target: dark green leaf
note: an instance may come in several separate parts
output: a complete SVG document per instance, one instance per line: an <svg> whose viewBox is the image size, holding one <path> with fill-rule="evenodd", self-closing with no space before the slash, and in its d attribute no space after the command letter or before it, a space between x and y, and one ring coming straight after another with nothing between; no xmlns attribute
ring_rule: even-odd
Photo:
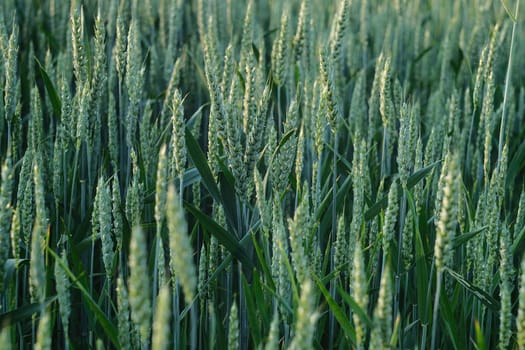
<svg viewBox="0 0 525 350"><path fill-rule="evenodd" d="M190 129L186 126L185 133L185 139L188 152L191 159L196 168L200 174L202 179L203 184L208 191L216 202L221 203L221 198L220 193L214 178L208 164L206 157L202 151L198 143L191 133Z"/></svg>
<svg viewBox="0 0 525 350"><path fill-rule="evenodd" d="M416 281L417 290L418 308L419 317L424 324L428 322L427 318L428 316L426 311L427 307L427 301L429 282L428 262L426 259L426 254L423 239L417 221L417 212L412 194L409 190L405 190L406 195L409 206L409 210L411 210L414 218L416 218L414 237L415 243L415 253Z"/></svg>
<svg viewBox="0 0 525 350"><path fill-rule="evenodd" d="M336 286L338 292L346 303L347 303L351 310L358 315L362 322L363 321L367 326L367 327L372 328L372 321L368 315L365 310L364 310L360 307L352 296L344 291L344 290L338 283Z"/></svg>
<svg viewBox="0 0 525 350"><path fill-rule="evenodd" d="M220 188L221 195L223 199L230 198L233 200L222 200L222 207L224 211L225 217L230 229L238 235L243 234L243 232L237 232L238 227L237 204L237 199L235 189L235 179L226 165L220 160L218 161L221 171L218 175L218 180Z"/></svg>
<svg viewBox="0 0 525 350"><path fill-rule="evenodd" d="M185 208L190 212L206 231L215 236L222 245L236 258L243 264L243 268L249 269L253 268L253 264L243 248L239 243L234 235L226 230L212 219L203 213L202 211L191 204L185 202Z"/></svg>
<svg viewBox="0 0 525 350"><path fill-rule="evenodd" d="M285 134L283 136L279 142L279 143L274 151L272 155L271 162L273 162L276 157L279 153L280 149L285 145L290 138L291 136L295 134L296 130L295 128L294 128L290 130Z"/></svg>
<svg viewBox="0 0 525 350"><path fill-rule="evenodd" d="M190 117L186 123L188 128L192 129L194 126L197 119L201 113L204 108L210 104L208 103L204 103L206 104L201 105Z"/></svg>
<svg viewBox="0 0 525 350"><path fill-rule="evenodd" d="M445 271L452 277L461 285L470 292L486 306L492 310L496 312L498 311L500 307L497 301L491 296L486 292L465 279L459 274L449 268L445 268Z"/></svg>
<svg viewBox="0 0 525 350"><path fill-rule="evenodd" d="M326 220L331 220L331 216L323 215L326 213L332 213L334 209L333 206L333 200L332 196L333 188L331 188L324 198L319 207L317 213L317 218L319 219L323 218L322 222ZM344 203L344 197L349 194L349 190L352 183L352 179L349 175L345 180L343 184L337 189L336 204L337 208L335 210L336 212L341 208Z"/></svg>
<svg viewBox="0 0 525 350"><path fill-rule="evenodd" d="M437 161L419 170L408 178L407 185L408 189L410 189L414 186L426 176L435 166L442 161ZM387 195L377 202L371 207L366 211L365 216L366 220L370 220L380 213L381 209L386 208L387 202Z"/></svg>
<svg viewBox="0 0 525 350"><path fill-rule="evenodd" d="M71 270L68 267L63 261L53 250L48 247L47 250L50 254L66 273L79 290L97 319L100 323L106 334L114 346L118 348L119 346L118 337L118 333L117 329L113 323L108 319L97 303L93 298L93 297Z"/></svg>
<svg viewBox="0 0 525 350"><path fill-rule="evenodd" d="M270 283L270 287L275 290L275 285L274 285L271 273L265 258L264 259L263 253L260 246L257 241L255 234L252 234L252 240L255 250L257 256L260 263L265 276L266 276L266 280Z"/></svg>
<svg viewBox="0 0 525 350"><path fill-rule="evenodd" d="M333 298L330 295L329 291L325 287L321 281L315 275L314 278L320 290L324 296L328 304L336 319L340 325L345 335L351 342L356 343L356 337L355 330L348 318L348 317Z"/></svg>
<svg viewBox="0 0 525 350"><path fill-rule="evenodd" d="M455 314L448 297L446 293L442 293L440 300L440 315L445 325L449 338L453 345L454 349L467 349L465 335L466 332L461 332L461 329L467 328L465 327L467 326L461 327L458 323L457 315Z"/></svg>
<svg viewBox="0 0 525 350"><path fill-rule="evenodd" d="M269 325L271 321L271 317L270 315L273 311L273 306L271 302L266 302L267 297L266 297L262 283L262 278L257 270L253 270L253 280L252 284L251 289L253 293L254 299L257 303L258 307L259 316L261 319L261 324L265 325ZM261 304L264 303L264 305Z"/></svg>
<svg viewBox="0 0 525 350"><path fill-rule="evenodd" d="M254 344L260 344L262 339L261 328L260 326L261 324L257 315L258 306L251 289L251 287L246 280L245 276L242 274L242 282L244 290L245 303L247 311L248 321L250 325L250 336L253 337Z"/></svg>
<svg viewBox="0 0 525 350"><path fill-rule="evenodd" d="M427 175L432 171L435 166L442 162L443 161L439 160L419 170L410 176L407 181L407 187L410 189L416 185L418 183Z"/></svg>
<svg viewBox="0 0 525 350"><path fill-rule="evenodd" d="M523 227L519 233L515 234L516 236L512 245L512 254L515 255L519 251L520 247L522 247L525 242L525 227Z"/></svg>
<svg viewBox="0 0 525 350"><path fill-rule="evenodd" d="M0 314L0 331L5 327L9 327L17 323L25 320L30 318L34 315L38 313L44 308L48 305L56 300L58 296L54 296L45 300L43 304L37 303L27 304L19 307L19 308Z"/></svg>
<svg viewBox="0 0 525 350"><path fill-rule="evenodd" d="M56 116L60 121L61 115L61 102L58 94L54 85L50 79L44 68L38 59L34 57L39 69L40 74L42 78L52 106L53 107L53 111Z"/></svg>
<svg viewBox="0 0 525 350"><path fill-rule="evenodd" d="M508 166L507 179L507 183L512 184L516 177L525 166L525 139L514 153L513 151L514 155L510 161Z"/></svg>
<svg viewBox="0 0 525 350"><path fill-rule="evenodd" d="M18 268L22 265L28 264L30 260L26 259L7 259L4 266L5 272L4 277L5 277L4 281L4 285L7 286L13 277L13 276Z"/></svg>
<svg viewBox="0 0 525 350"><path fill-rule="evenodd" d="M466 243L468 241L480 233L488 227L489 226L485 226L476 230L459 235L454 237L451 242L453 246L454 250L455 249Z"/></svg>
<svg viewBox="0 0 525 350"><path fill-rule="evenodd" d="M197 169L195 168L191 168L186 171L185 172L183 176L183 184L184 188L186 188L200 181L201 181L201 177Z"/></svg>

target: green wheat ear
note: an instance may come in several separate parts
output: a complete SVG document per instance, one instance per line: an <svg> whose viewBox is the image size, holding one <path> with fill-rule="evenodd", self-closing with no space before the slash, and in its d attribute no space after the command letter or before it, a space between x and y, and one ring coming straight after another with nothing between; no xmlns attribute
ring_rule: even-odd
<svg viewBox="0 0 525 350"><path fill-rule="evenodd" d="M239 348L239 327L238 310L235 298L230 309L229 317L228 338L228 350L235 350Z"/></svg>
<svg viewBox="0 0 525 350"><path fill-rule="evenodd" d="M374 310L373 325L370 342L370 348L387 348L390 341L392 330L392 305L393 291L391 277L392 279L390 265L387 263L381 277L381 281L378 300Z"/></svg>
<svg viewBox="0 0 525 350"><path fill-rule="evenodd" d="M511 295L513 291L514 272L513 269L513 256L511 248L511 236L508 228L504 227L501 232L500 241L500 266L499 270L500 274L500 294L501 302L499 336L499 348L504 349L509 347L512 334L512 328L511 324L512 318L512 304Z"/></svg>
<svg viewBox="0 0 525 350"><path fill-rule="evenodd" d="M267 341L264 349L267 350L275 350L279 349L279 315L277 309L274 313L274 315L271 323Z"/></svg>
<svg viewBox="0 0 525 350"><path fill-rule="evenodd" d="M112 206L110 190L108 182L101 177L98 182L94 207L97 209L93 211L92 226L93 224L93 239L99 235L102 243L102 257L108 281L111 279L113 268L114 244L112 236L113 230Z"/></svg>
<svg viewBox="0 0 525 350"><path fill-rule="evenodd" d="M306 237L308 237L310 232L310 220L311 222L310 214L309 193L305 184L302 198L296 209L293 220L288 218L289 237L291 252L292 263L299 283L301 283L308 277L308 264L307 255L305 249Z"/></svg>
<svg viewBox="0 0 525 350"><path fill-rule="evenodd" d="M129 335L132 330L130 322L130 318L129 297L125 283L121 275L117 279L117 286L116 290L117 294L117 322L119 343L122 348L130 348L132 343L132 337Z"/></svg>
<svg viewBox="0 0 525 350"><path fill-rule="evenodd" d="M158 296L154 322L153 323L152 348L156 350L164 350L169 348L171 331L170 323L172 314L171 301L172 294L171 293L171 289L169 285L163 285L161 288Z"/></svg>
<svg viewBox="0 0 525 350"><path fill-rule="evenodd" d="M48 307L42 310L40 315L41 315L40 319L38 323L38 331L35 346L34 348L37 350L50 350L52 345L52 327L51 312Z"/></svg>
<svg viewBox="0 0 525 350"><path fill-rule="evenodd" d="M443 194L441 207L439 217L436 223L436 238L434 252L436 268L441 271L446 267L451 265L453 254L451 242L455 235L455 231L457 222L458 200L459 181L460 177L459 171L458 156L446 155L448 160L445 161L446 167L444 166L442 172L443 181L441 190Z"/></svg>
<svg viewBox="0 0 525 350"><path fill-rule="evenodd" d="M60 317L64 330L66 340L67 339L69 332L70 315L72 310L71 305L71 300L69 286L70 285L69 278L64 270L59 263L55 262L55 266L54 271L56 282L56 287L58 299L60 315ZM68 266L68 262L66 250L63 248L61 255L61 259L66 266Z"/></svg>
<svg viewBox="0 0 525 350"><path fill-rule="evenodd" d="M44 192L40 168L36 161L33 169L35 190L36 214L35 220L31 237L31 251L29 277L30 283L30 290L31 300L42 303L45 299L47 291L45 287L46 275L46 270L44 252L46 245L46 237L48 230L48 225L47 212L45 204Z"/></svg>
<svg viewBox="0 0 525 350"><path fill-rule="evenodd" d="M368 305L369 299L368 295L369 291L367 278L365 270L365 262L360 242L357 240L353 257L351 279L351 288L353 296L356 302L361 309L366 312ZM356 330L356 339L358 347L363 349L366 338L366 327L360 317L354 312L353 319Z"/></svg>
<svg viewBox="0 0 525 350"><path fill-rule="evenodd" d="M173 94L172 109L172 147L173 153L172 174L182 178L186 165L186 156L185 133L184 110L182 104L182 98L179 90L176 89Z"/></svg>
<svg viewBox="0 0 525 350"><path fill-rule="evenodd" d="M5 288L4 283L5 277L5 265L9 256L11 236L10 233L11 218L13 209L12 208L11 200L13 183L13 170L11 158L9 154L6 160L2 167L1 175L0 196L0 279L0 292L4 292ZM17 246L19 245L18 242L12 242ZM18 247L13 249L14 251L19 249Z"/></svg>
<svg viewBox="0 0 525 350"><path fill-rule="evenodd" d="M313 288L313 283L307 278L301 285L301 294L297 311L297 319L294 327L295 331L295 334L289 348L294 350L305 349L314 349L312 342L315 334L315 328L319 315L315 309L315 292Z"/></svg>
<svg viewBox="0 0 525 350"><path fill-rule="evenodd" d="M280 23L279 34L274 41L271 54L271 59L273 78L277 86L281 87L281 86L285 85L288 78L289 60L289 47L288 42L289 20L288 9L282 14Z"/></svg>
<svg viewBox="0 0 525 350"><path fill-rule="evenodd" d="M519 349L525 349L525 256L523 256L521 264L521 268L520 266L521 271L519 279L519 303L518 312L516 320L517 332L517 344Z"/></svg>
<svg viewBox="0 0 525 350"><path fill-rule="evenodd" d="M147 267L147 245L144 233L140 226L135 226L132 231L130 246L129 266L130 274L128 283L129 287L129 304L131 312L131 318L135 326L139 330L140 340L143 346L148 346L150 339L152 310L151 305L151 285L149 279L149 273Z"/></svg>
<svg viewBox="0 0 525 350"><path fill-rule="evenodd" d="M394 181L391 185L388 194L388 205L386 210L385 215L382 231L383 239L382 238L383 248L384 254L389 254L389 249L393 239L394 235L394 231L397 220L399 208L399 193L397 181Z"/></svg>
<svg viewBox="0 0 525 350"><path fill-rule="evenodd" d="M523 182L525 95L523 62L525 35L518 0L487 1L253 0L86 0L62 1L0 0L0 195L0 348L73 349L275 349L525 349L525 205ZM247 271L239 255L252 257L253 270Z"/></svg>
<svg viewBox="0 0 525 350"><path fill-rule="evenodd" d="M192 303L196 293L197 283L197 276L195 264L193 260L193 250L187 230L187 223L184 214L183 208L181 207L179 195L177 194L174 185L168 187L166 211L166 217L169 235L170 260L170 264L173 280L173 284L175 287L175 280L179 281L184 292L184 296L185 300L188 305Z"/></svg>

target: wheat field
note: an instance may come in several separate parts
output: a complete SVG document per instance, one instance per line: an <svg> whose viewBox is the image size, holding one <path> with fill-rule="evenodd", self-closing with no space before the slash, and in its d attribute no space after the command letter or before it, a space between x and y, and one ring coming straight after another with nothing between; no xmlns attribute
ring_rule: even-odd
<svg viewBox="0 0 525 350"><path fill-rule="evenodd" d="M0 11L0 349L431 349L525 349L525 14L519 0L65 0L1 0Z"/></svg>

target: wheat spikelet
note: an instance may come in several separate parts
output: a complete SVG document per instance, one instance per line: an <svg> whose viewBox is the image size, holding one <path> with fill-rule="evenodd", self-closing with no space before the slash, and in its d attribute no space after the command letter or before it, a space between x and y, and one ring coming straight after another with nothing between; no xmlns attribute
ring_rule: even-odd
<svg viewBox="0 0 525 350"><path fill-rule="evenodd" d="M3 165L1 171L0 198L0 279L0 293L4 293L5 268L5 264L9 255L11 235L10 229L12 213L13 209L11 204L12 190L14 182L13 170L11 157L9 154ZM18 241L14 243L18 246Z"/></svg>
<svg viewBox="0 0 525 350"><path fill-rule="evenodd" d="M228 336L228 350L234 350L239 349L239 326L238 311L235 298L230 309L229 317Z"/></svg>
<svg viewBox="0 0 525 350"><path fill-rule="evenodd" d="M113 91L109 91L108 106L108 143L109 155L111 159L111 164L114 170L118 169L119 157L119 143L118 139L119 123L117 119L117 114L115 98Z"/></svg>
<svg viewBox="0 0 525 350"><path fill-rule="evenodd" d="M330 36L330 51L334 62L337 67L339 67L339 62L341 58L341 53L344 40L348 25L349 16L349 12L351 4L351 0L344 0L340 3L340 7L338 9L338 13L335 19Z"/></svg>
<svg viewBox="0 0 525 350"><path fill-rule="evenodd" d="M290 344L289 349L296 350L313 349L312 341L313 341L315 333L315 326L320 315L315 311L315 295L312 283L308 278L301 285L301 295L297 311L297 320L294 328L295 332L293 340Z"/></svg>
<svg viewBox="0 0 525 350"><path fill-rule="evenodd" d="M175 174L179 177L182 177L184 173L186 164L186 156L185 133L184 111L182 104L182 99L179 90L176 88L173 94L172 109L172 145L174 161L174 167L172 167L173 174Z"/></svg>
<svg viewBox="0 0 525 350"><path fill-rule="evenodd" d="M46 293L45 287L46 271L44 257L44 252L46 245L46 238L48 231L48 217L45 202L45 193L40 164L41 162L40 158L37 154L33 168L33 177L35 192L35 202L36 212L31 241L30 285L30 292L32 300L41 302L45 299Z"/></svg>
<svg viewBox="0 0 525 350"><path fill-rule="evenodd" d="M300 67L303 62L303 58L305 55L306 47L307 43L306 42L310 31L309 26L311 17L310 8L310 0L302 0L299 12L298 21L296 27L296 31L292 43L294 50L294 54L293 56L296 64Z"/></svg>
<svg viewBox="0 0 525 350"><path fill-rule="evenodd" d="M128 1L121 1L118 10L116 22L116 34L115 45L113 51L113 56L115 63L115 68L117 72L119 81L122 82L125 74L126 66L127 35L127 7Z"/></svg>
<svg viewBox="0 0 525 350"><path fill-rule="evenodd" d="M59 263L55 262L54 272L56 283L56 287L59 304L60 317L64 330L67 339L69 332L69 319L71 312L71 303L69 287L69 279L65 271ZM67 254L64 248L61 254L61 259L64 264L68 266Z"/></svg>
<svg viewBox="0 0 525 350"><path fill-rule="evenodd" d="M339 273L344 265L348 263L349 256L347 254L349 248L347 238L347 230L345 224L345 219L343 215L340 215L338 219L337 226L335 245L334 259L334 269Z"/></svg>
<svg viewBox="0 0 525 350"><path fill-rule="evenodd" d="M166 211L166 217L169 234L170 260L173 277L178 279L183 289L186 303L191 304L195 295L197 284L196 270L192 255L193 249L187 231L187 225L182 207L180 205L180 201L174 186L171 184L168 188Z"/></svg>
<svg viewBox="0 0 525 350"><path fill-rule="evenodd" d="M350 234L353 238L355 240L359 239L361 235L361 229L363 222L363 214L365 206L365 195L366 185L364 180L366 177L366 141L358 135L356 135L354 143L354 154L352 162L352 183L353 195L352 216L352 220L350 226Z"/></svg>
<svg viewBox="0 0 525 350"><path fill-rule="evenodd" d="M264 235L268 238L269 233L271 229L272 221L272 212L270 204L266 198L265 189L262 176L258 169L256 167L254 170L254 181L256 193L256 203L259 213L263 230Z"/></svg>
<svg viewBox="0 0 525 350"><path fill-rule="evenodd" d="M255 5L254 0L248 0L244 19L241 40L241 48L239 66L242 68L246 67L250 64L247 62L252 54L252 45L254 33L253 32L253 19L254 15L253 13Z"/></svg>
<svg viewBox="0 0 525 350"><path fill-rule="evenodd" d="M282 215L282 207L279 199L274 197L273 203L272 224L272 255L271 272L274 283L275 284L277 293L286 300L289 298L290 286L290 281L288 272L286 267L288 262L288 258L287 254L289 247L285 228ZM278 305L282 308L281 313L285 313L285 308L280 304Z"/></svg>
<svg viewBox="0 0 525 350"><path fill-rule="evenodd" d="M50 350L52 343L52 325L51 314L49 308L44 308L41 312L41 316L38 324L38 328L37 337L34 349L37 350Z"/></svg>
<svg viewBox="0 0 525 350"><path fill-rule="evenodd" d="M133 164L133 176L131 185L128 189L126 196L126 214L128 221L132 227L139 225L142 221L143 197L143 184L140 180L140 173L136 157L136 153L133 151L131 155Z"/></svg>
<svg viewBox="0 0 525 350"><path fill-rule="evenodd" d="M72 6L70 18L71 22L71 34L74 72L76 81L80 86L86 83L87 76L87 60L84 42L84 12L82 6L79 11L78 6Z"/></svg>
<svg viewBox="0 0 525 350"><path fill-rule="evenodd" d="M366 312L368 305L368 288L367 277L365 271L365 264L360 242L357 240L353 256L353 261L351 273L351 287L353 296L360 308ZM358 348L363 346L366 339L366 328L361 319L356 313L353 313L353 319L356 330L356 337Z"/></svg>
<svg viewBox="0 0 525 350"><path fill-rule="evenodd" d="M355 135L363 133L367 121L366 116L366 107L365 74L365 70L362 70L358 73L357 78L352 95L349 113L348 117L350 125L352 126L352 130Z"/></svg>
<svg viewBox="0 0 525 350"><path fill-rule="evenodd" d="M19 259L21 254L21 246L20 248L21 239L20 235L21 233L20 212L18 207L13 209L13 213L11 221L10 240L11 238L11 250L12 254L15 259Z"/></svg>
<svg viewBox="0 0 525 350"><path fill-rule="evenodd" d="M95 94L98 105L102 102L101 99L104 93L107 79L106 44L105 45L106 31L99 8L95 21L95 39L94 66L92 76L92 82L91 82L93 93Z"/></svg>
<svg viewBox="0 0 525 350"><path fill-rule="evenodd" d="M525 256L522 257L520 278L519 279L519 304L517 316L516 320L517 330L517 344L519 349L521 350L525 349Z"/></svg>
<svg viewBox="0 0 525 350"><path fill-rule="evenodd" d="M274 156L271 163L270 172L270 176L272 183L272 185L276 193L282 193L287 187L289 183L289 175L294 163L293 163L296 150L297 143L297 139L296 135L293 135L287 139Z"/></svg>
<svg viewBox="0 0 525 350"><path fill-rule="evenodd" d="M147 245L141 226L135 226L132 231L129 260L130 277L128 282L129 286L129 304L131 312L131 319L139 331L140 340L143 345L148 347L151 329L151 317L152 313L151 304L151 294L148 268L147 267Z"/></svg>
<svg viewBox="0 0 525 350"><path fill-rule="evenodd" d="M383 250L385 254L389 254L389 248L394 236L394 231L397 220L399 208L399 200L398 187L397 182L393 182L388 193L388 203L385 215L382 231L383 238L382 241L383 246Z"/></svg>
<svg viewBox="0 0 525 350"><path fill-rule="evenodd" d="M511 320L512 322L512 304L511 295L513 291L513 279L514 275L513 266L513 256L511 246L511 241L510 232L508 228L504 226L500 234L500 266L499 270L500 274L500 294L501 302L499 336L499 349L507 349L509 346L512 333Z"/></svg>
<svg viewBox="0 0 525 350"><path fill-rule="evenodd" d="M167 285L163 285L160 290L155 313L155 318L153 324L152 347L153 350L164 350L169 348L171 331L170 323L171 319L171 288Z"/></svg>
<svg viewBox="0 0 525 350"><path fill-rule="evenodd" d="M334 80L334 75L333 58L325 53L320 55L320 70L323 84L322 99L326 106L326 116L333 134L335 134L338 128L340 121L340 103L337 101L336 88Z"/></svg>
<svg viewBox="0 0 525 350"><path fill-rule="evenodd" d="M308 265L307 256L305 250L305 245L306 237L308 237L310 232L310 216L309 193L306 184L303 187L303 196L296 209L293 220L288 218L289 238L291 250L291 255L294 269L299 283L302 283L308 275Z"/></svg>
<svg viewBox="0 0 525 350"><path fill-rule="evenodd" d="M200 304L200 311L203 312L205 311L205 307L207 302L208 290L207 280L208 276L207 275L208 259L205 245L202 245L200 252L199 259L198 272L198 276L197 291L199 296Z"/></svg>
<svg viewBox="0 0 525 350"><path fill-rule="evenodd" d="M262 96L258 99L258 103L256 106L255 116L253 122L248 130L244 155L244 164L246 164L242 167L247 169L243 171L242 176L246 178L246 193L245 197L248 201L252 195L254 187L251 177L248 177L247 174L251 174L260 155L265 144L264 136L267 130L269 120L269 116L267 114L268 107L271 96L271 91L270 86L266 84L263 91L257 96Z"/></svg>
<svg viewBox="0 0 525 350"><path fill-rule="evenodd" d="M112 215L112 206L110 190L107 182L101 177L97 186L98 206L98 214L99 230L102 246L102 255L107 278L111 279L113 269L114 245L112 235L113 228Z"/></svg>
<svg viewBox="0 0 525 350"><path fill-rule="evenodd" d="M45 236L46 230L42 226L41 220L36 219L34 226L31 241L30 265L29 274L29 283L30 281L29 290L32 302L43 302L46 294L45 288L46 272L43 250L44 243L43 238Z"/></svg>
<svg viewBox="0 0 525 350"><path fill-rule="evenodd" d="M129 102L126 117L126 123L127 127L126 134L126 142L128 147L131 148L134 142L136 135L136 131L139 114L139 106L142 96L144 76L145 70L142 66L141 48L140 39L140 34L137 21L134 18L131 22L128 34L126 65L126 70L125 85L127 89Z"/></svg>
<svg viewBox="0 0 525 350"><path fill-rule="evenodd" d="M385 269L382 274L378 300L374 311L373 326L369 349L381 348L388 348L392 330L392 290L393 292L391 277L391 273L389 264L386 264Z"/></svg>
<svg viewBox="0 0 525 350"><path fill-rule="evenodd" d="M459 166L457 156L449 155L446 157L451 160L447 162L447 167L443 169L443 197L439 217L436 223L436 237L434 249L435 264L438 271L442 271L445 266L450 266L453 252L452 249L451 241L455 235L455 231L457 220L458 197L459 181Z"/></svg>
<svg viewBox="0 0 525 350"><path fill-rule="evenodd" d="M7 48L2 48L2 52L5 54L5 67L3 67L5 71L4 97L4 105L5 119L10 126L13 122L17 102L17 88L18 80L17 76L18 66L18 27L13 20L13 27L7 44Z"/></svg>
<svg viewBox="0 0 525 350"><path fill-rule="evenodd" d="M154 215L156 223L156 229L157 239L159 239L161 231L165 218L166 194L168 178L168 171L167 148L165 144L161 146L158 157L157 171L155 193L155 202Z"/></svg>
<svg viewBox="0 0 525 350"><path fill-rule="evenodd" d="M32 230L33 222L34 205L32 163L33 155L30 149L28 149L25 154L22 161L22 165L19 176L19 183L17 192L18 204L17 203L20 216L20 227L23 235L22 240L28 247L30 244L30 238Z"/></svg>
<svg viewBox="0 0 525 350"><path fill-rule="evenodd" d="M273 317L272 321L270 325L270 330L268 336L268 337L264 350L278 350L279 348L279 315L277 310L276 310Z"/></svg>
<svg viewBox="0 0 525 350"><path fill-rule="evenodd" d="M117 245L115 250L120 251L122 247L123 233L123 219L121 211L121 207L122 203L121 204L120 186L118 176L114 175L112 183L112 199L111 197L112 205L113 227L113 233L115 237Z"/></svg>
<svg viewBox="0 0 525 350"><path fill-rule="evenodd" d="M287 44L288 37L289 19L288 10L285 10L281 16L280 26L279 30L279 34L274 41L272 48L271 56L272 76L276 84L280 87L286 84L286 81L288 77L288 73L289 47Z"/></svg>
<svg viewBox="0 0 525 350"><path fill-rule="evenodd" d="M119 343L122 348L126 349L131 347L131 338L130 333L131 329L130 320L129 299L127 290L123 279L120 275L117 279L117 308L118 306L117 319L118 333Z"/></svg>

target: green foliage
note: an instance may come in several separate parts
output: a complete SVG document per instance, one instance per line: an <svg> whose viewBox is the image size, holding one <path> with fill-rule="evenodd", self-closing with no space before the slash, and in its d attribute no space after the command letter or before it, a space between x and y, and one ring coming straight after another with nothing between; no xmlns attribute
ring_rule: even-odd
<svg viewBox="0 0 525 350"><path fill-rule="evenodd" d="M0 340L14 348L105 349L234 349L328 349L365 348L472 349L519 348L525 347L525 263L525 180L525 28L519 0L484 1L284 0L263 1L177 0L40 1L3 0L0 11L0 101L0 319Z"/></svg>

